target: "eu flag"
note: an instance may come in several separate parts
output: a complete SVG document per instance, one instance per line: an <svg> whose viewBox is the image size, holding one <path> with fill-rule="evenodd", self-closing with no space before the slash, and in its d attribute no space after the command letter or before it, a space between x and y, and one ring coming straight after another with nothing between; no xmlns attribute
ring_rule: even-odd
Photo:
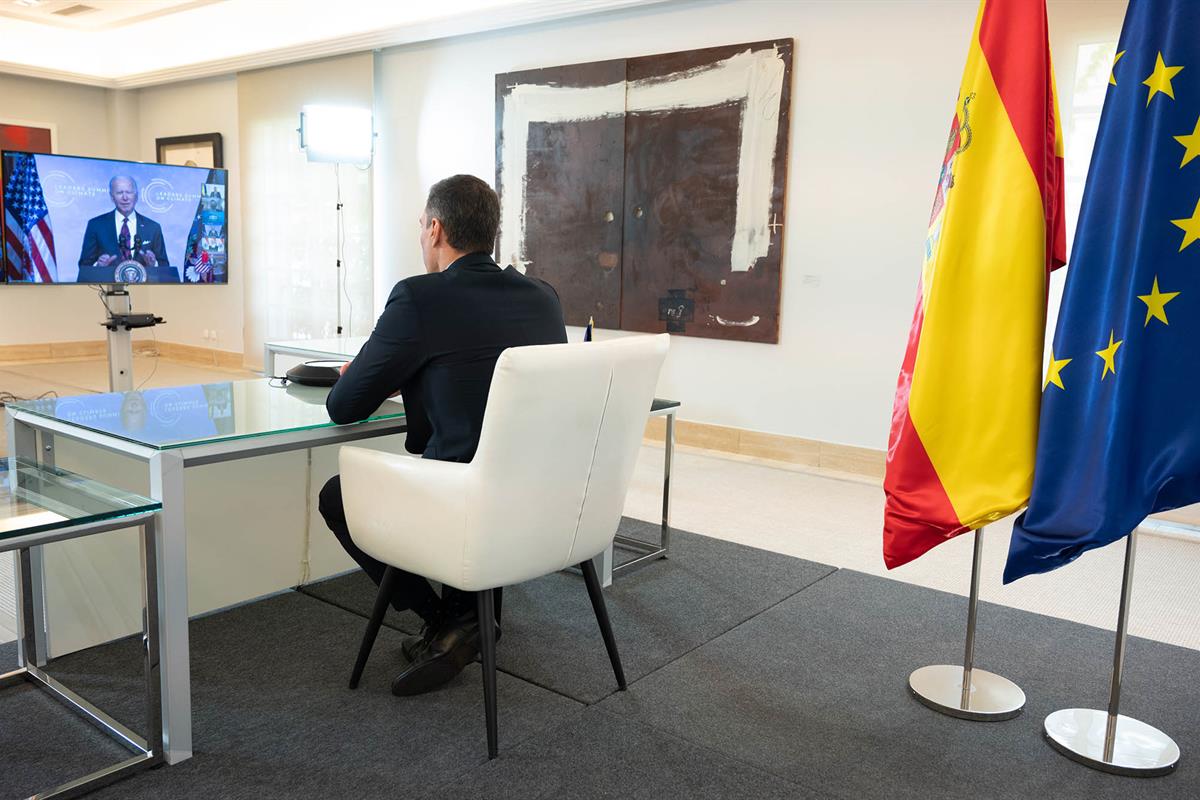
<svg viewBox="0 0 1200 800"><path fill-rule="evenodd" d="M1200 4L1194 0L1136 0L1130 3L1108 86L1084 197L1042 399L1034 481L1028 509L1015 523L1004 582L1062 566L1085 552L1125 537L1149 514L1200 501L1200 34Z"/></svg>

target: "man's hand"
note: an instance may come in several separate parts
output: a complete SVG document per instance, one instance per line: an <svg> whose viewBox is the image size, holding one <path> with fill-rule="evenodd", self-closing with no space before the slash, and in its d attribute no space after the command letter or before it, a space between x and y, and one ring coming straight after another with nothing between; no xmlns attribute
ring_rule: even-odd
<svg viewBox="0 0 1200 800"><path fill-rule="evenodd" d="M343 375L349 367L352 362L348 361L342 365L339 370L339 375Z"/></svg>
<svg viewBox="0 0 1200 800"><path fill-rule="evenodd" d="M142 251L142 255L145 266L152 268L157 267L157 258L152 250L147 249Z"/></svg>
<svg viewBox="0 0 1200 800"><path fill-rule="evenodd" d="M100 267L107 267L117 260L117 256L105 254L99 257L95 263L95 266Z"/></svg>

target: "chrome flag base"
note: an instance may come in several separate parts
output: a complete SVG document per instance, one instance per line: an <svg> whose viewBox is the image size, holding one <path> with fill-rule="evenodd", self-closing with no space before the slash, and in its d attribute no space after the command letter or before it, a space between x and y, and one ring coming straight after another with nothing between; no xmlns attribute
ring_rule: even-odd
<svg viewBox="0 0 1200 800"><path fill-rule="evenodd" d="M1022 689L1010 680L987 671L974 669L974 647L984 529L979 527L975 533L964 660L962 665L933 665L916 669L909 677L909 689L917 700L933 710L958 718L977 721L1004 721L1018 716L1024 708L1026 698Z"/></svg>
<svg viewBox="0 0 1200 800"><path fill-rule="evenodd" d="M1153 777L1168 774L1174 770L1179 761L1180 749L1171 737L1154 727L1123 715L1117 717L1110 750L1106 756L1106 744L1109 716L1106 711L1090 709L1065 709L1054 712L1045 718L1044 734L1049 744L1060 753L1073 760L1095 769L1120 775L1139 777Z"/></svg>
<svg viewBox="0 0 1200 800"><path fill-rule="evenodd" d="M1062 755L1094 769L1121 775L1139 777L1154 777L1168 774L1174 770L1180 757L1180 749L1172 738L1155 727L1118 713L1124 670L1123 662L1127 638L1127 628L1137 541L1136 529L1128 535L1116 634L1108 711L1077 709L1058 710L1044 720L1044 735L1049 744Z"/></svg>
<svg viewBox="0 0 1200 800"><path fill-rule="evenodd" d="M1010 680L990 672L973 668L970 673L967 701L963 703L964 668L960 665L932 665L917 669L909 676L909 688L915 698L929 708L954 717L978 721L1004 721L1018 716L1025 706L1026 698L1022 689Z"/></svg>

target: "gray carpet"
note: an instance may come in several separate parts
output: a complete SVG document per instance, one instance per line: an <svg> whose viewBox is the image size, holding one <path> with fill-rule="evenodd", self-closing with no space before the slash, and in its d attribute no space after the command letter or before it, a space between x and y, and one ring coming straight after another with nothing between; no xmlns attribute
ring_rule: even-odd
<svg viewBox="0 0 1200 800"><path fill-rule="evenodd" d="M647 564L617 575L605 596L627 680L632 683L830 574L833 567L675 530L672 541L672 559ZM587 703L594 703L618 689L581 576L560 573L504 589L502 635L497 667L512 675ZM360 572L304 587L303 591L366 616L370 614L376 586ZM626 517L620 533L639 538L658 536L658 526ZM404 631L416 631L415 615L391 613L385 621Z"/></svg>
<svg viewBox="0 0 1200 800"><path fill-rule="evenodd" d="M487 761L480 670L474 664L446 689L417 698L397 699L388 691L398 663L399 634L384 629L357 691L346 688L361 629L361 618L295 592L192 622L191 635L195 758L178 766L153 770L95 793L96 798L277 798L386 797L431 788ZM136 640L126 640L54 660L50 670L61 680L126 723L141 719L138 664ZM579 704L506 675L498 683L505 745L512 747L566 718ZM80 773L73 765L20 765L24 786L33 780L41 790ZM22 726L0 725L0 753L9 754L23 737ZM5 704L0 718L11 721Z"/></svg>
<svg viewBox="0 0 1200 800"><path fill-rule="evenodd" d="M416 698L393 698L387 690L399 663L399 631L384 629L358 691L345 688L364 620L361 615L297 591L195 621L191 624L195 758L139 775L93 794L98 798L646 798L1025 798L1200 798L1200 776L1190 750L1200 739L1200 653L1138 639L1130 640L1125 711L1170 732L1184 749L1183 765L1166 779L1138 780L1096 773L1055 754L1040 738L1041 719L1057 707L1104 704L1113 636L1105 631L988 604L981 607L978 664L1017 680L1030 696L1026 714L1007 723L972 723L937 715L908 697L904 679L917 666L961 657L964 598L683 534L674 558L619 577L606 593L631 679L630 692L609 694L613 681L581 583L576 576L557 575L507 593L499 688L501 759L487 762L479 667L474 664L444 690ZM0 798L24 796L121 756L123 752L43 696L23 688L8 690L0 704ZM129 639L55 660L50 671L136 729L142 717L137 640ZM0 665L13 662L14 647L0 647Z"/></svg>
<svg viewBox="0 0 1200 800"><path fill-rule="evenodd" d="M686 740L592 707L572 717L569 721L504 753L504 757L472 771L427 796L426 800L556 800L564 798L661 800L665 798L687 798L691 800L726 800L731 797L776 800L821 797L794 784L715 751L692 744Z"/></svg>
<svg viewBox="0 0 1200 800"><path fill-rule="evenodd" d="M1188 760L1171 776L1154 780L1114 777L1078 765L1053 752L1041 739L1041 722L1049 712L1066 707L1105 707L1113 640L1110 632L991 604L980 605L976 665L1015 680L1027 692L1028 704L1022 717L1003 723L968 722L933 713L907 695L906 678L913 669L931 663L961 663L966 600L956 596L842 569L824 580L601 703L600 708L670 732L826 794L846 798L1200 798L1200 769ZM1134 638L1128 646L1124 712L1169 731L1187 755L1200 740L1199 652Z"/></svg>

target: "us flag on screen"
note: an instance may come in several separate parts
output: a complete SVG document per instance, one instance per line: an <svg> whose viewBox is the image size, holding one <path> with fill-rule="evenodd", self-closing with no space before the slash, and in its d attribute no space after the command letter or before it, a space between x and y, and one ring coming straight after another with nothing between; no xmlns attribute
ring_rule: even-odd
<svg viewBox="0 0 1200 800"><path fill-rule="evenodd" d="M189 272L194 272L197 282L212 282L213 272L209 253L205 251L193 251L188 257L188 262Z"/></svg>
<svg viewBox="0 0 1200 800"><path fill-rule="evenodd" d="M49 283L57 281L57 268L53 233L34 156L27 154L11 155L12 167L9 180L4 192L4 242L9 280Z"/></svg>

